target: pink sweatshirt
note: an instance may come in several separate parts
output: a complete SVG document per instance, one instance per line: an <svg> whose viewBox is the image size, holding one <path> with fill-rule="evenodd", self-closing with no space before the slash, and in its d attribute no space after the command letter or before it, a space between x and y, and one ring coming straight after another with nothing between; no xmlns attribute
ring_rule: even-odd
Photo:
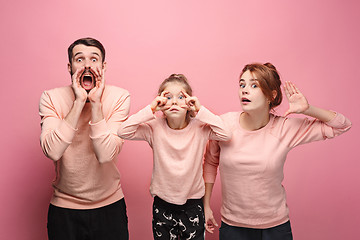
<svg viewBox="0 0 360 240"><path fill-rule="evenodd" d="M156 196L170 203L175 204L182 205L189 199L198 199L203 197L205 192L202 167L203 154L208 139L223 141L231 139L230 133L225 128L223 122L220 117L215 115L202 106L195 118L191 119L189 123L184 129L178 130L174 130L169 127L164 117L156 118L149 105L132 116L120 126L118 134L121 138L135 140L146 140L153 149L153 171L150 192L152 196Z"/></svg>
<svg viewBox="0 0 360 240"><path fill-rule="evenodd" d="M116 165L117 156L121 149L123 142L116 134L117 130L121 123L127 119L130 103L130 98L129 94L126 90L116 87L106 85L101 101L104 119L96 123L91 123L91 103L86 103L82 112L76 129L73 129L64 119L69 112L73 104L75 97L71 86L63 87L45 91L42 95L40 101L41 131L40 141L42 149L46 156L54 161L56 175L53 183L54 193L50 203L60 207L75 209L90 209L104 206L122 199L124 195L121 188L120 179L120 175Z"/></svg>
<svg viewBox="0 0 360 240"><path fill-rule="evenodd" d="M210 141L205 154L204 171L205 182L214 184L219 164L222 190L222 204L221 209L222 221L230 225L253 228L267 228L276 226L289 220L288 209L286 201L285 189L282 185L283 177L283 168L287 153L293 148L301 144L334 137L350 129L352 123L342 115L338 113L334 119L325 123L318 120L310 120L306 118L287 118L271 115L269 123L264 127L255 131L247 131L240 127L239 122L240 112L232 112L222 115L226 124L228 124L233 133L232 141L224 142Z"/></svg>

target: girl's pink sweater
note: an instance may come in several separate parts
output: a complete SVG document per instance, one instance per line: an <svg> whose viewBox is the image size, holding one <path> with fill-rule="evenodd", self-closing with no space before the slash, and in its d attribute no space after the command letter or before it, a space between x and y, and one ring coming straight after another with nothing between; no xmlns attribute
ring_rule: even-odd
<svg viewBox="0 0 360 240"><path fill-rule="evenodd" d="M120 126L118 134L121 138L135 140L146 140L153 149L153 171L150 189L151 196L156 196L170 203L180 205L185 203L189 199L198 199L203 197L205 192L202 165L203 155L206 144L209 139L221 141L225 141L231 139L231 134L225 127L221 118L212 113L204 107L201 107L195 118L191 119L189 123L184 129L178 130L174 130L169 127L164 117L160 117L156 118L149 105L132 116Z"/></svg>

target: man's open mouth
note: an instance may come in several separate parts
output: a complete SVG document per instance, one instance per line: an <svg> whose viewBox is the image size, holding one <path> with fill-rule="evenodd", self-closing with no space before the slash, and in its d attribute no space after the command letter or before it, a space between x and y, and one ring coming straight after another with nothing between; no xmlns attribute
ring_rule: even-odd
<svg viewBox="0 0 360 240"><path fill-rule="evenodd" d="M91 89L95 87L95 78L92 73L88 70L85 70L80 79L80 83L81 87L83 87L86 91L90 91Z"/></svg>

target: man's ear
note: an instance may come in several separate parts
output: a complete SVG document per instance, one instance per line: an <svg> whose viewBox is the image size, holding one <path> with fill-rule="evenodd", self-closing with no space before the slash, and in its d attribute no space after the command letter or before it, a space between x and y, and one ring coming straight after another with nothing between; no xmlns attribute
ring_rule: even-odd
<svg viewBox="0 0 360 240"><path fill-rule="evenodd" d="M68 71L70 74L71 76L72 74L71 64L69 62L67 65L68 67Z"/></svg>
<svg viewBox="0 0 360 240"><path fill-rule="evenodd" d="M104 61L102 65L102 69L103 69L105 73L106 70L106 64L107 66L106 61Z"/></svg>

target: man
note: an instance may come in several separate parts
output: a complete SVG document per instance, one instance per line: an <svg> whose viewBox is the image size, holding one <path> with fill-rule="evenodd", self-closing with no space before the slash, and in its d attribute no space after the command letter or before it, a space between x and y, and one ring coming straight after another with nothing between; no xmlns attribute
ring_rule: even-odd
<svg viewBox="0 0 360 240"><path fill-rule="evenodd" d="M72 80L72 85L45 91L42 95L40 101L41 131L40 141L42 149L46 156L54 161L56 176L53 182L54 191L49 208L48 217L48 235L50 240L56 240L60 239L73 240L92 239L97 240L128 239L128 229L126 207L120 181L120 175L116 165L117 157L121 149L123 142L116 134L119 126L128 117L130 102L130 97L127 91L117 87L106 85L104 75L106 69L105 50L100 42L92 38L82 38L70 45L68 49L69 62L68 67Z"/></svg>

